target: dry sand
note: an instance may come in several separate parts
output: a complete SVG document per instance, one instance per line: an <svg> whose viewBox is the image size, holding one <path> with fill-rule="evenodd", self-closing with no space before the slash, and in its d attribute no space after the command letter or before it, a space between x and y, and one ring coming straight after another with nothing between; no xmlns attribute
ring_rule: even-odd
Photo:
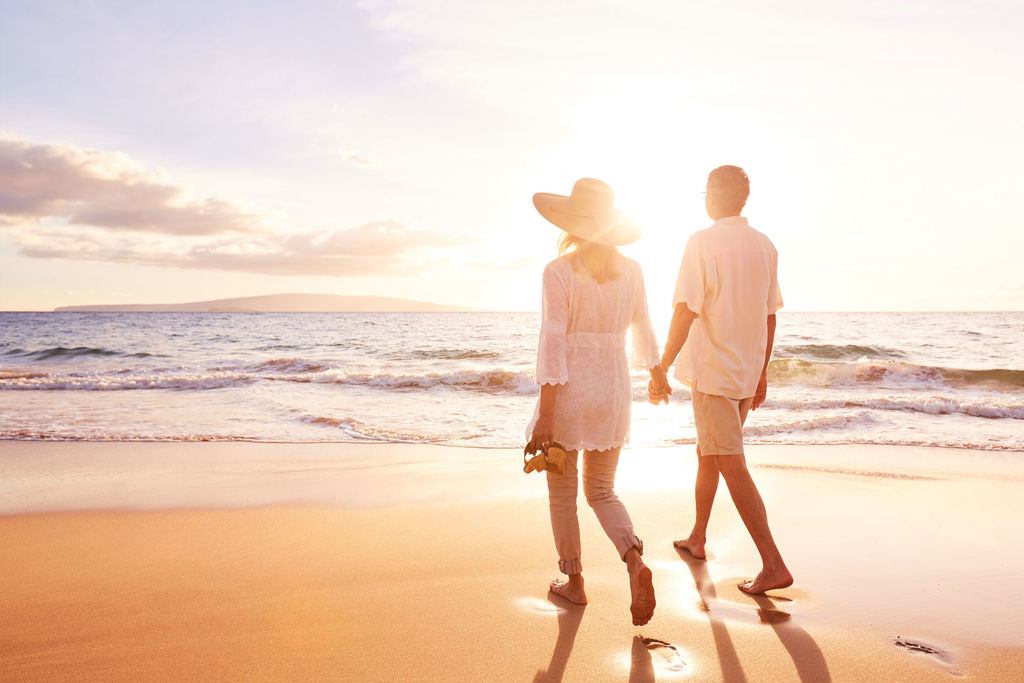
<svg viewBox="0 0 1024 683"><path fill-rule="evenodd" d="M692 523L693 448L624 452L618 487L646 547L658 594L658 611L646 627L631 626L626 571L581 498L587 607L575 608L546 593L547 583L557 575L542 478L522 474L518 452L399 445L0 443L0 680L468 680L919 681L1024 679L1024 554L1019 543L1024 498L1022 455L879 447L750 447L748 455L780 547L797 580L794 587L752 599L734 586L758 571L757 555L722 486L710 526L708 562L687 561L670 546Z"/></svg>

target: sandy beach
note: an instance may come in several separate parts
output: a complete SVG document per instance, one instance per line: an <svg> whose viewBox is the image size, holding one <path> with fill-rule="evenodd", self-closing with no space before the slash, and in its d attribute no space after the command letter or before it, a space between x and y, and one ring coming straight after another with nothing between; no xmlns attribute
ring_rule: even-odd
<svg viewBox="0 0 1024 683"><path fill-rule="evenodd" d="M64 443L0 442L0 615L0 680L447 680L942 681L947 680L1020 681L1024 670L1024 554L1019 545L1019 522L1024 512L1024 471L1019 454L926 448L754 446L747 451L780 547L796 577L795 586L757 599L742 594L734 585L758 570L757 554L722 486L711 522L707 563L679 556L670 543L690 530L695 465L691 447L625 451L617 486L644 541L658 596L656 615L646 627L631 626L626 572L582 499L580 505L589 606L573 608L545 590L557 573L542 478L522 474L519 452L404 445L221 443Z"/></svg>

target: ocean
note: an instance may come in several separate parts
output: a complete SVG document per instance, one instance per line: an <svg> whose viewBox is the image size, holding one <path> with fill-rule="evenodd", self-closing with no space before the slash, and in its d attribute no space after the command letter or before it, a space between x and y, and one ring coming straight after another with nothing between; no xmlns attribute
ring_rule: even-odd
<svg viewBox="0 0 1024 683"><path fill-rule="evenodd" d="M540 315L535 313L0 313L0 440L358 442L414 442L485 448L520 448L538 393L533 374ZM750 416L744 431L748 444L892 444L1024 452L1024 313L799 313L782 310L780 314L767 403ZM696 442L688 390L676 382L669 406L646 403L647 372L638 368L633 375L632 447L663 447Z"/></svg>

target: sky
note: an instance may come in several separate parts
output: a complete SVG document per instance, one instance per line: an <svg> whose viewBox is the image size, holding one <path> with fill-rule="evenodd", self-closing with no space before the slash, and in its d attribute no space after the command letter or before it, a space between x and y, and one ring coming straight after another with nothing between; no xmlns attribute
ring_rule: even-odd
<svg viewBox="0 0 1024 683"><path fill-rule="evenodd" d="M622 251L643 265L652 312L668 311L682 249L691 233L709 226L702 194L708 171L723 163L743 166L752 180L745 216L779 248L781 285L788 311L1024 310L1024 223L1020 218L1024 147L1024 5L1014 0L946 1L836 0L747 1L449 0L118 2L102 0L0 0L0 310L47 310L63 305L178 302L289 292L387 296L500 310L538 310L542 267L556 256L557 229L538 215L530 202L533 192L568 193L578 177L599 177L615 189L616 205L644 225L644 237Z"/></svg>

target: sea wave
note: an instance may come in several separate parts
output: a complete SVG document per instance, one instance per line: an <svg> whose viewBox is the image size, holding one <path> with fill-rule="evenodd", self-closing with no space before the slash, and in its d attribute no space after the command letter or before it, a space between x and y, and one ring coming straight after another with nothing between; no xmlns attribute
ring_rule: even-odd
<svg viewBox="0 0 1024 683"><path fill-rule="evenodd" d="M920 436L915 438L899 437L884 434L835 431L823 432L816 430L805 432L784 432L774 435L752 436L744 439L747 444L772 445L806 445L811 446L858 445L899 446L933 448L949 448L996 452L1019 453L1024 452L1024 445L1019 442L1008 442L985 440L976 440L960 437L936 437Z"/></svg>
<svg viewBox="0 0 1024 683"><path fill-rule="evenodd" d="M936 415L959 414L974 417L997 419L1015 419L1024 420L1024 402L1013 402L1002 397L968 398L958 398L934 395L923 396L895 396L871 398L861 397L848 397L808 399L776 398L771 395L765 407L775 409L806 410L864 408L882 411L897 411Z"/></svg>
<svg viewBox="0 0 1024 683"><path fill-rule="evenodd" d="M967 369L922 365L901 361L873 361L863 358L853 362L816 361L794 358L779 358L771 361L769 368L769 382L776 382L830 387L855 386L877 386L897 388L929 388L980 389L1024 391L1024 370L996 368L990 369Z"/></svg>
<svg viewBox="0 0 1024 683"><path fill-rule="evenodd" d="M106 371L65 373L8 369L0 369L0 390L44 390L111 391L156 390L197 391L246 386L261 381L330 384L364 387L398 391L433 390L457 390L524 395L536 394L538 390L533 374L529 372L495 369L466 370L437 373L408 374L349 372L333 367L330 363L294 358L281 358L255 363L189 368L118 369Z"/></svg>
<svg viewBox="0 0 1024 683"><path fill-rule="evenodd" d="M785 358L808 358L828 360L858 360L862 358L875 359L899 359L907 357L905 353L897 349L880 346L874 346L851 344L842 345L828 344L792 344L775 346L774 353L776 357Z"/></svg>
<svg viewBox="0 0 1024 683"><path fill-rule="evenodd" d="M332 369L332 364L325 362L299 358L278 358L265 361L233 367L229 366L221 369L228 371L233 371L245 374L260 374L273 373L292 374L321 373Z"/></svg>
<svg viewBox="0 0 1024 683"><path fill-rule="evenodd" d="M199 391L242 386L255 382L258 378L240 376L228 373L175 373L171 374L73 373L68 374L26 373L21 374L0 372L0 390L73 391L124 391L147 390Z"/></svg>
<svg viewBox="0 0 1024 683"><path fill-rule="evenodd" d="M406 433L370 425L357 419L348 417L344 418L310 415L301 415L295 419L299 422L338 431L344 440L367 442L407 443L441 443L444 441L427 435L414 433Z"/></svg>
<svg viewBox="0 0 1024 683"><path fill-rule="evenodd" d="M1 355L14 359L19 359L35 361L50 361L54 360L65 361L88 357L109 357L142 358L154 357L158 355L145 352L129 352L97 347L89 347L83 346L73 347L56 346L31 351L19 348L11 349Z"/></svg>
<svg viewBox="0 0 1024 683"><path fill-rule="evenodd" d="M0 440L37 441L114 442L209 442L217 441L233 442L262 442L262 439L247 435L231 434L148 434L128 432L124 433L96 432L78 432L46 431L26 429L0 429Z"/></svg>
<svg viewBox="0 0 1024 683"><path fill-rule="evenodd" d="M799 432L814 432L826 430L844 430L858 428L869 427L880 423L879 418L867 410L847 415L831 415L822 417L772 424L746 425L743 429L744 437L760 437Z"/></svg>
<svg viewBox="0 0 1024 683"><path fill-rule="evenodd" d="M339 371L327 373L317 378L317 382L354 385L393 390L409 390L456 389L481 391L489 393L500 393L507 392L526 395L538 393L538 389L534 375L528 372L494 369L492 370L467 370L442 373L412 374L399 374L347 373Z"/></svg>
<svg viewBox="0 0 1024 683"><path fill-rule="evenodd" d="M496 358L501 357L502 353L494 351L452 348L442 349L415 349L407 351L395 352L389 357L407 358L429 360L463 360Z"/></svg>

